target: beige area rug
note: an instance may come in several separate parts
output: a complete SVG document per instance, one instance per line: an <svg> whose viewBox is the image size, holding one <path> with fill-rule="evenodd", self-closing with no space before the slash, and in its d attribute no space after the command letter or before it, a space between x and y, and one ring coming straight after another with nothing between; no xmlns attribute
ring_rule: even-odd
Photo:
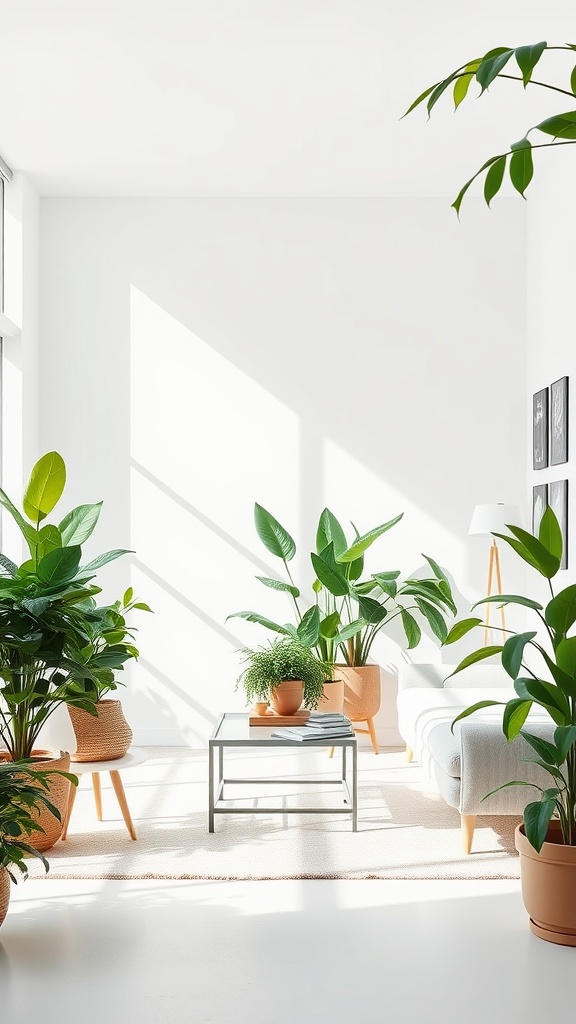
<svg viewBox="0 0 576 1024"><path fill-rule="evenodd" d="M104 821L97 822L90 776L82 776L66 842L59 841L47 855L52 869L46 879L85 879L171 878L176 879L379 878L401 879L516 878L520 874L513 839L517 818L479 817L471 856L462 855L459 812L447 806L417 764L407 765L403 752L384 751L378 756L367 750L359 751L359 832L353 833L348 815L254 814L216 816L214 834L207 831L207 752L175 747L151 747L147 762L124 772L122 776L138 839L130 841L107 774L101 775ZM326 749L300 750L273 749L255 754L242 749L226 753L225 776L229 777L317 776L329 780L338 766L337 759L329 760ZM316 786L300 786L296 783L230 788L245 806L304 806L328 800L332 806L342 798L338 784L320 792ZM36 878L42 875L39 863L30 862L30 871Z"/></svg>

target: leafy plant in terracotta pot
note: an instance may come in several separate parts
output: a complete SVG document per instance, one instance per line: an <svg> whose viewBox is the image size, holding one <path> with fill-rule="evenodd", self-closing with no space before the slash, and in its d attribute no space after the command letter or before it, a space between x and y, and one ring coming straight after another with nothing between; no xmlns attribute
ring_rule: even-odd
<svg viewBox="0 0 576 1024"><path fill-rule="evenodd" d="M260 624L275 632L296 637L304 644L314 649L321 661L331 666L332 674L344 682L344 712L353 721L366 721L375 751L379 752L372 718L380 707L380 666L368 663L372 646L379 632L397 619L402 623L408 649L416 647L422 638L419 620L427 622L440 642L447 636L446 616L456 612L447 575L433 559L425 556L433 575L426 578L410 577L400 582L400 570L382 570L363 579L365 553L382 536L400 522L402 514L361 535L356 529L355 536L349 540L335 515L326 507L320 515L316 533L316 550L310 556L316 578L312 586L314 604L305 611L301 606L301 594L290 573L289 563L296 553L296 544L286 529L263 506L255 505L255 523L258 534L266 549L282 560L288 580L284 581L257 577L266 587L287 593L296 615L296 626L289 623L280 624L254 611L236 612L235 616Z"/></svg>
<svg viewBox="0 0 576 1024"><path fill-rule="evenodd" d="M51 772L35 769L29 761L0 761L0 926L5 919L10 899L10 885L28 877L27 857L37 857L48 872L50 866L42 854L28 839L34 833L42 833L42 826L39 822L39 807L58 820L61 814L48 797ZM76 776L68 775L68 781L77 784Z"/></svg>
<svg viewBox="0 0 576 1024"><path fill-rule="evenodd" d="M87 709L71 704L68 709L77 741L77 748L72 757L73 762L112 760L122 757L131 745L132 731L125 719L120 701L106 696L125 684L118 676L127 661L138 658L139 652L134 643L135 627L128 625L126 617L133 609L152 611L147 604L134 598L133 588L128 588L121 599L111 605L99 607L91 597L82 604L86 619L87 642L77 656L82 666L71 669L71 677L77 685L95 703Z"/></svg>
<svg viewBox="0 0 576 1024"><path fill-rule="evenodd" d="M98 569L126 552L122 548L107 552L82 565L82 546L96 526L102 503L77 506L55 524L45 522L63 494L66 480L66 469L62 457L55 451L43 456L33 468L24 495L21 513L4 491L0 489L0 503L17 523L29 555L20 565L0 554L0 739L13 760L39 758L39 767L67 770L71 761L67 752L43 752L35 750L41 728L60 705L70 704L90 711L94 709L94 694L86 692L76 681L82 675L95 680L95 674L83 663L82 652L88 642L90 622L87 612L91 599L102 589L94 582ZM62 816L68 799L69 782L64 775L53 775L50 786L50 797ZM50 848L61 833L61 824L50 814L37 844L42 850ZM122 664L122 658L117 658L117 668Z"/></svg>
<svg viewBox="0 0 576 1024"><path fill-rule="evenodd" d="M541 937L560 944L576 945L576 632L576 585L569 585L555 593L552 582L560 570L563 546L562 534L554 512L549 506L543 515L537 537L514 525L508 525L511 535L496 534L530 567L536 570L548 583L551 597L546 605L524 595L498 595L483 599L471 608L488 603L523 606L533 614L536 628L521 632L503 629L503 644L480 647L460 662L453 674L496 654L513 681L516 697L506 702L486 700L469 707L456 718L456 722L488 706L503 704L503 732L510 742L521 735L532 750L531 760L550 774L550 787L545 789L517 780L510 780L505 786L530 786L537 790L536 799L531 799L524 808L523 823L516 829L516 846L521 856L523 894L532 930ZM444 643L450 644L483 624L480 618L470 617L453 625ZM545 740L531 731L528 716L533 707L550 720L550 738Z"/></svg>
<svg viewBox="0 0 576 1024"><path fill-rule="evenodd" d="M308 709L315 709L321 700L326 676L326 667L319 661L310 648L305 646L298 640L290 638L282 639L278 638L265 647L243 650L243 659L246 665L236 684L242 685L249 703L269 701L274 711L280 715L291 715L296 713L302 705Z"/></svg>

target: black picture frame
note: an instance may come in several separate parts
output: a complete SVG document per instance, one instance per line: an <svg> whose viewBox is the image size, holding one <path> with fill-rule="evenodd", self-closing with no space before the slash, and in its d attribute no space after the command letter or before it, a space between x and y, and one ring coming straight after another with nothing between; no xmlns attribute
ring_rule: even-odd
<svg viewBox="0 0 576 1024"><path fill-rule="evenodd" d="M538 470L546 468L548 463L548 388L544 388L533 395L532 421L533 429L533 469Z"/></svg>
<svg viewBox="0 0 576 1024"><path fill-rule="evenodd" d="M550 385L549 431L550 465L558 465L568 461L568 377L564 376Z"/></svg>
<svg viewBox="0 0 576 1024"><path fill-rule="evenodd" d="M563 552L560 567L562 569L567 569L568 565L568 480L550 482L549 487L548 501L558 520L562 534L563 542Z"/></svg>
<svg viewBox="0 0 576 1024"><path fill-rule="evenodd" d="M542 484L533 486L532 517L532 532L535 537L538 537L541 519L548 504L548 484Z"/></svg>

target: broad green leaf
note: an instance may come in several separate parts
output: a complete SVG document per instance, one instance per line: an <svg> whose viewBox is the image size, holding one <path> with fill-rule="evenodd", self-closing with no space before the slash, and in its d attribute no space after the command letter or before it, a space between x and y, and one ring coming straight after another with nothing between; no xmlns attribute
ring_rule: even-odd
<svg viewBox="0 0 576 1024"><path fill-rule="evenodd" d="M447 627L443 617L436 607L419 598L415 598L415 602L420 612L427 620L435 636L443 643L447 635Z"/></svg>
<svg viewBox="0 0 576 1024"><path fill-rule="evenodd" d="M384 593L393 599L396 597L398 589L396 581L384 577L380 574L374 574L373 578Z"/></svg>
<svg viewBox="0 0 576 1024"><path fill-rule="evenodd" d="M82 567L82 571L90 572L100 568L112 561L128 553L135 553L129 549L114 549L100 555L85 566Z"/></svg>
<svg viewBox="0 0 576 1024"><path fill-rule="evenodd" d="M564 727L560 726L556 728L554 735L555 742L558 752L558 764L562 764L566 760L568 753L576 743L576 725L571 725Z"/></svg>
<svg viewBox="0 0 576 1024"><path fill-rule="evenodd" d="M526 189L532 180L533 174L533 169L532 146L528 139L524 138L518 142L511 145L512 153L510 159L509 172L510 179L514 187L523 197Z"/></svg>
<svg viewBox="0 0 576 1024"><path fill-rule="evenodd" d="M525 677L515 680L515 689L520 697L530 699L544 708L556 724L561 726L569 724L571 717L570 706L568 700L559 687L544 680Z"/></svg>
<svg viewBox="0 0 576 1024"><path fill-rule="evenodd" d="M402 116L401 120L410 113L427 98L440 83L436 83L429 87L416 98Z"/></svg>
<svg viewBox="0 0 576 1024"><path fill-rule="evenodd" d="M52 550L40 560L37 567L38 578L45 584L54 585L68 580L72 580L78 571L81 554L81 549L78 545Z"/></svg>
<svg viewBox="0 0 576 1024"><path fill-rule="evenodd" d="M358 600L359 611L362 618L368 623L373 624L377 624L383 621L387 614L386 609L381 605L379 601L369 597L360 597Z"/></svg>
<svg viewBox="0 0 576 1024"><path fill-rule="evenodd" d="M409 650L415 648L419 644L421 637L421 630L416 620L408 610L402 609L401 614L401 618Z"/></svg>
<svg viewBox="0 0 576 1024"><path fill-rule="evenodd" d="M550 821L555 811L556 804L554 799L549 799L528 804L524 810L524 826L527 839L536 851L540 852L542 846L546 839Z"/></svg>
<svg viewBox="0 0 576 1024"><path fill-rule="evenodd" d="M544 577L549 579L557 574L560 564L560 560L549 552L540 541L531 534L519 527L508 525L508 529L513 533L513 537L494 532L493 536L500 538L516 550L521 557L539 571Z"/></svg>
<svg viewBox="0 0 576 1024"><path fill-rule="evenodd" d="M443 641L443 646L451 644L459 640L474 628L482 623L482 619L475 617L470 617L454 624Z"/></svg>
<svg viewBox="0 0 576 1024"><path fill-rule="evenodd" d="M335 638L336 644L341 644L355 636L368 625L364 619L357 619L343 627L338 633Z"/></svg>
<svg viewBox="0 0 576 1024"><path fill-rule="evenodd" d="M576 637L571 637L563 640L559 643L556 652L556 656L557 664L561 671L572 679L576 679Z"/></svg>
<svg viewBox="0 0 576 1024"><path fill-rule="evenodd" d="M328 545L332 542L335 555L337 558L348 546L344 531L337 519L329 509L325 508L321 514L318 525L316 540L316 549L318 554L321 554Z"/></svg>
<svg viewBox="0 0 576 1024"><path fill-rule="evenodd" d="M506 672L515 680L519 674L526 645L538 635L533 631L514 635L508 638L503 646L501 657L502 664Z"/></svg>
<svg viewBox="0 0 576 1024"><path fill-rule="evenodd" d="M443 581L438 582L430 580L409 579L399 588L399 592L403 594L412 594L421 596L442 608L447 607L452 611L454 607L452 599L447 597L443 589Z"/></svg>
<svg viewBox="0 0 576 1024"><path fill-rule="evenodd" d="M321 636L326 639L331 639L335 637L338 631L338 627L340 623L340 615L336 610L321 620L319 628L320 637Z"/></svg>
<svg viewBox="0 0 576 1024"><path fill-rule="evenodd" d="M576 140L576 111L570 111L563 114L553 116L539 123L535 128L548 135L565 140Z"/></svg>
<svg viewBox="0 0 576 1024"><path fill-rule="evenodd" d="M343 572L342 573L334 560L332 545L330 545L321 554L311 553L311 559L314 570L318 578L333 596L346 596L349 592L349 585Z"/></svg>
<svg viewBox="0 0 576 1024"><path fill-rule="evenodd" d="M542 517L539 528L538 539L551 554L561 560L563 551L563 543L562 532L556 516L551 506L547 505Z"/></svg>
<svg viewBox="0 0 576 1024"><path fill-rule="evenodd" d="M318 606L314 605L305 613L297 628L298 637L301 643L307 647L312 647L317 644L320 633L320 614Z"/></svg>
<svg viewBox="0 0 576 1024"><path fill-rule="evenodd" d="M502 157L503 154L499 154L488 159L471 178L467 181L458 194L455 200L451 205L455 210L459 218L460 209L463 199L472 184L481 173Z"/></svg>
<svg viewBox="0 0 576 1024"><path fill-rule="evenodd" d="M510 742L517 737L525 722L528 714L532 706L532 701L528 699L520 698L508 701L505 707L503 715L503 730L506 737Z"/></svg>
<svg viewBox="0 0 576 1024"><path fill-rule="evenodd" d="M31 554L34 555L36 549L37 531L27 522L2 489L0 487L0 503L10 514L17 524L28 545Z"/></svg>
<svg viewBox="0 0 576 1024"><path fill-rule="evenodd" d="M522 74L524 86L526 88L531 79L533 71L547 46L546 40L537 43L526 45L516 48L514 52L517 64Z"/></svg>
<svg viewBox="0 0 576 1024"><path fill-rule="evenodd" d="M481 648L467 656L461 661L454 671L446 678L450 678L470 666L502 652L503 646L493 645Z"/></svg>
<svg viewBox="0 0 576 1024"><path fill-rule="evenodd" d="M453 73L440 83L433 89L428 97L427 104L426 103L428 114L430 115L433 108L443 94L449 87L456 78L460 69L458 71Z"/></svg>
<svg viewBox="0 0 576 1024"><path fill-rule="evenodd" d="M373 574L373 578L378 580L379 584L381 580L394 581L398 579L400 575L399 569L394 571L383 571Z"/></svg>
<svg viewBox="0 0 576 1024"><path fill-rule="evenodd" d="M544 739L525 730L521 730L521 734L528 744L533 748L544 763L550 766L557 766L562 763L563 759L559 757L559 752L556 746Z"/></svg>
<svg viewBox="0 0 576 1024"><path fill-rule="evenodd" d="M454 718L451 725L451 731L454 732L454 725L458 722L485 708L495 706L502 706L504 702L486 699L478 702L465 709Z"/></svg>
<svg viewBox="0 0 576 1024"><path fill-rule="evenodd" d="M545 619L549 626L558 633L566 634L570 628L576 621L576 585L571 585L563 590L550 601L545 610Z"/></svg>
<svg viewBox="0 0 576 1024"><path fill-rule="evenodd" d="M66 483L66 469L64 461L58 452L49 452L40 458L33 468L23 496L23 509L26 516L33 522L37 524L51 512L61 497Z"/></svg>
<svg viewBox="0 0 576 1024"><path fill-rule="evenodd" d="M50 606L52 602L52 599L48 597L36 597L38 598L22 599L22 605L29 613L35 617L41 616Z"/></svg>
<svg viewBox="0 0 576 1024"><path fill-rule="evenodd" d="M464 72L457 77L454 85L453 94L455 111L468 94L469 87L482 60L478 59L466 65Z"/></svg>
<svg viewBox="0 0 576 1024"><path fill-rule="evenodd" d="M576 674L573 676L561 667L558 657L558 651L557 649L556 656L558 660L558 664L550 657L543 647L541 653L555 682L563 693L568 697L576 698ZM567 657L569 664L573 654L570 645L560 653L561 658ZM562 647L562 643L559 643L558 650Z"/></svg>
<svg viewBox="0 0 576 1024"><path fill-rule="evenodd" d="M82 545L91 535L98 521L103 503L99 503L81 505L72 510L67 514L59 525L63 546L77 545Z"/></svg>
<svg viewBox="0 0 576 1024"><path fill-rule="evenodd" d="M296 545L291 536L269 512L257 503L255 503L254 512L255 526L260 539L269 552L286 561L290 561L296 553Z"/></svg>
<svg viewBox="0 0 576 1024"><path fill-rule="evenodd" d="M486 174L484 185L484 197L488 206L490 206L491 201L499 191L501 187L506 167L507 160L507 156L501 156L491 165Z"/></svg>
<svg viewBox="0 0 576 1024"><path fill-rule="evenodd" d="M300 596L300 592L297 587L287 583L266 577L256 576L256 579L260 581L264 585L269 588L278 591L290 593L293 597L297 598Z"/></svg>
<svg viewBox="0 0 576 1024"><path fill-rule="evenodd" d="M570 81L570 87L573 93L576 95L576 65L571 72Z"/></svg>
<svg viewBox="0 0 576 1024"><path fill-rule="evenodd" d="M495 603L504 605L513 604L521 605L536 610L542 610L542 605L535 601L524 597L520 595L512 595L505 594L501 595L494 595L481 599L473 605L471 610L483 604L491 603Z"/></svg>
<svg viewBox="0 0 576 1024"><path fill-rule="evenodd" d="M497 48L484 57L480 64L476 73L476 78L482 88L483 93L495 79L505 66L514 53L513 49L503 47Z"/></svg>
<svg viewBox="0 0 576 1024"><path fill-rule="evenodd" d="M338 562L352 562L359 557L381 536L389 530L403 518L403 512L387 522L363 535L357 538L354 544L338 556Z"/></svg>
<svg viewBox="0 0 576 1024"><path fill-rule="evenodd" d="M364 564L364 557L362 556L352 562L346 563L345 565L348 581L354 582L358 580L363 572Z"/></svg>
<svg viewBox="0 0 576 1024"><path fill-rule="evenodd" d="M293 631L287 628L287 626L278 624L267 618L253 611L241 611L227 616L226 621L232 618L238 618L261 625L274 632L284 635L293 635Z"/></svg>
<svg viewBox="0 0 576 1024"><path fill-rule="evenodd" d="M62 547L62 541L59 529L55 525L48 524L39 530L37 536L37 558L40 559L51 551Z"/></svg>
<svg viewBox="0 0 576 1024"><path fill-rule="evenodd" d="M6 556L0 553L0 568L3 569L5 574L12 578L16 576L18 566Z"/></svg>

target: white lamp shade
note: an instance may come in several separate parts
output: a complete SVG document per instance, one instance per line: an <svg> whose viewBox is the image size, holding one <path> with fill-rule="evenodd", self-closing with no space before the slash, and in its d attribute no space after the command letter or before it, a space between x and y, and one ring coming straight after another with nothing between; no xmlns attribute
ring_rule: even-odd
<svg viewBox="0 0 576 1024"><path fill-rule="evenodd" d="M469 535L490 535L494 533L502 533L509 534L506 524L517 525L522 525L522 518L518 506L501 503L488 504L476 504L468 532Z"/></svg>

